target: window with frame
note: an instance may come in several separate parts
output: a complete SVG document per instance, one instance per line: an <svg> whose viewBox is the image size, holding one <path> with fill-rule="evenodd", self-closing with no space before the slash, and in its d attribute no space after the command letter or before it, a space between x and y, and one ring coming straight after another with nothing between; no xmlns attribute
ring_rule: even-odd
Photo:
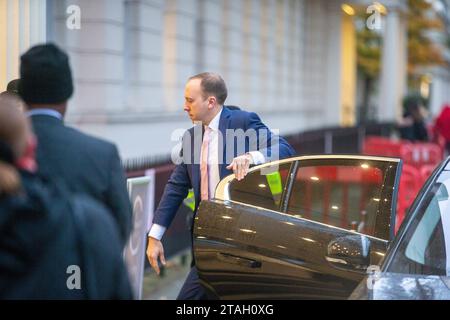
<svg viewBox="0 0 450 320"><path fill-rule="evenodd" d="M448 189L450 189L450 172L444 171L433 186L430 193L426 195L419 207L417 212L409 225L405 235L394 256L392 262L388 268L388 272L428 275L435 275L450 276L450 202Z"/></svg>
<svg viewBox="0 0 450 320"><path fill-rule="evenodd" d="M297 169L288 204L287 213L300 218L304 218L330 225L370 235L375 235L376 218L383 201L391 201L391 199L382 199L382 191L385 179L385 170L365 162L360 163L353 161L354 164L342 162L341 164L323 163L316 165L302 165Z"/></svg>
<svg viewBox="0 0 450 320"><path fill-rule="evenodd" d="M251 172L241 181L233 180L230 185L230 196L231 200L243 203L261 207L272 210L278 211L280 208L283 192L285 188L289 172L291 166L291 162L287 163L284 163L277 166L268 167L264 167L258 170Z"/></svg>

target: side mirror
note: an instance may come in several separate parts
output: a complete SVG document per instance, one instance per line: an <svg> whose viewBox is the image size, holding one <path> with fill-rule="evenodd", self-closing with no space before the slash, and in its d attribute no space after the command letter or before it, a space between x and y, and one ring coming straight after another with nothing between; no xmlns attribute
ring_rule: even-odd
<svg viewBox="0 0 450 320"><path fill-rule="evenodd" d="M367 268L370 264L370 241L367 237L360 235L348 235L350 236L341 237L330 242L328 246L326 259L330 264L339 269L350 271L361 272L365 273Z"/></svg>

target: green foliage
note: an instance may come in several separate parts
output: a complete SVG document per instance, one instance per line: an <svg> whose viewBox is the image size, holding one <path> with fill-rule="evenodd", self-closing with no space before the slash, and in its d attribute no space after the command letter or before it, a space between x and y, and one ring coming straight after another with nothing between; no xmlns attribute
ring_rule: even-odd
<svg viewBox="0 0 450 320"><path fill-rule="evenodd" d="M420 85L420 80L422 76L422 71L424 67L428 67L442 65L446 64L442 53L442 49L431 40L429 36L430 32L443 30L443 23L439 17L433 12L431 5L424 0L408 0L407 24L408 40L408 81L410 88L417 89Z"/></svg>
<svg viewBox="0 0 450 320"><path fill-rule="evenodd" d="M447 64L443 56L442 48L431 40L429 36L430 32L443 30L444 25L441 19L436 15L432 9L432 5L423 0L407 0L408 7L407 11L403 13L407 21L407 41L408 63L407 67L408 73L408 83L411 90L418 90L423 73L423 68ZM355 22L357 33L357 65L359 73L366 79L374 80L379 76L381 65L382 35L375 31L369 30L365 24L370 14L365 13L365 8L361 7L356 11Z"/></svg>
<svg viewBox="0 0 450 320"><path fill-rule="evenodd" d="M381 57L381 53L382 37L377 33L369 29L365 26L365 22L369 16L364 12L359 12L356 17L359 27L357 27L357 67L360 73L369 78L374 79L378 76L380 71Z"/></svg>

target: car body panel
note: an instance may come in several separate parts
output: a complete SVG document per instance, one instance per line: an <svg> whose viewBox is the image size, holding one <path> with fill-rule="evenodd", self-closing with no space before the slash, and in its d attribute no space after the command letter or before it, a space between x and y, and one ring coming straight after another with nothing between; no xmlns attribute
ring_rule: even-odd
<svg viewBox="0 0 450 320"><path fill-rule="evenodd" d="M438 180L441 179L443 173L446 174L450 173L450 157L439 164L435 170L422 187L411 206L409 211L405 217L405 219L400 227L397 235L391 245L389 250L386 255L386 257L383 262L381 269L384 272L390 272L389 267L392 263L393 260L401 245L405 241L404 239L408 232L411 227L415 217L418 213L418 211L423 204L427 197L432 191L433 187Z"/></svg>
<svg viewBox="0 0 450 320"><path fill-rule="evenodd" d="M448 235L443 237L442 232L448 232L450 224L448 218L449 210L448 201L450 201L448 191L450 187L450 157L437 166L437 167L421 189L410 209L395 239L390 247L380 268L381 272L373 274L362 281L351 295L349 299L394 300L450 300L450 294L449 241ZM439 250L433 250L432 246L438 245ZM436 241L440 237L441 243ZM442 189L447 191L442 194Z"/></svg>
<svg viewBox="0 0 450 320"><path fill-rule="evenodd" d="M361 251L366 251L368 264L379 264L386 251L393 228L391 214L396 199L391 190L383 190L393 195L386 204L384 215L378 212L383 221L376 224L376 228L384 231L373 235L366 235L342 227L308 219L298 215L288 214L286 205L289 201L289 182L296 176L292 165L288 179L283 187L283 192L278 211L252 204L238 202L230 199L230 185L235 177L231 176L224 179L217 188L216 199L201 202L194 224L194 257L201 281L212 297L224 299L340 299L347 298L365 275L365 268L355 268L339 257L340 244L352 243L346 240L356 241L355 255L361 256ZM340 156L321 156L319 157L301 157L279 161L283 163L299 164L296 169L306 163L314 165L315 161L324 161L328 165L335 162L348 161L358 167L362 162L367 163L392 165L392 169L386 169L385 180L386 188L395 188L398 184L399 171L401 167L400 160L374 157ZM250 171L262 170L265 166L258 166ZM348 252L342 254L348 258Z"/></svg>
<svg viewBox="0 0 450 320"><path fill-rule="evenodd" d="M450 277L430 275L431 276L393 273L383 273L375 278L365 278L357 287L350 297L351 300L450 300Z"/></svg>

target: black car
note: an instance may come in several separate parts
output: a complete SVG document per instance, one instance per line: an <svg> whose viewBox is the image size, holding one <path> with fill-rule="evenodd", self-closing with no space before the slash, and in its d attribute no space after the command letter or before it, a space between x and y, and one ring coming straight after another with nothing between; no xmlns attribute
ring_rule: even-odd
<svg viewBox="0 0 450 320"><path fill-rule="evenodd" d="M450 158L447 158L434 172L422 188L411 208L396 237L391 245L379 271L370 274L357 288L349 298L353 299L419 299L423 300L432 299L450 299L450 202L449 194L450 186Z"/></svg>
<svg viewBox="0 0 450 320"><path fill-rule="evenodd" d="M252 168L244 180L238 181L231 175L221 181L216 190L215 199L201 203L194 224L194 254L201 281L212 298L229 299L309 299L388 298L386 294L377 294L381 289L392 290L389 299L399 292L391 281L399 281L399 273L411 280L413 274L423 274L431 282L447 273L445 244L450 247L450 240L445 242L445 219L441 221L436 207L449 200L445 181L446 174L450 185L450 172L446 170L448 160L438 167L418 196L398 233L394 237L396 200L402 163L400 159L363 156L326 155L299 157L273 162ZM441 279L435 290L445 291L446 281ZM422 295L417 297L445 298L445 294L437 295ZM422 246L413 246L409 243L420 243ZM410 286L406 285L404 289L409 293ZM441 230L435 230L440 222ZM375 272L367 278L368 272ZM411 298L405 295L397 298Z"/></svg>

